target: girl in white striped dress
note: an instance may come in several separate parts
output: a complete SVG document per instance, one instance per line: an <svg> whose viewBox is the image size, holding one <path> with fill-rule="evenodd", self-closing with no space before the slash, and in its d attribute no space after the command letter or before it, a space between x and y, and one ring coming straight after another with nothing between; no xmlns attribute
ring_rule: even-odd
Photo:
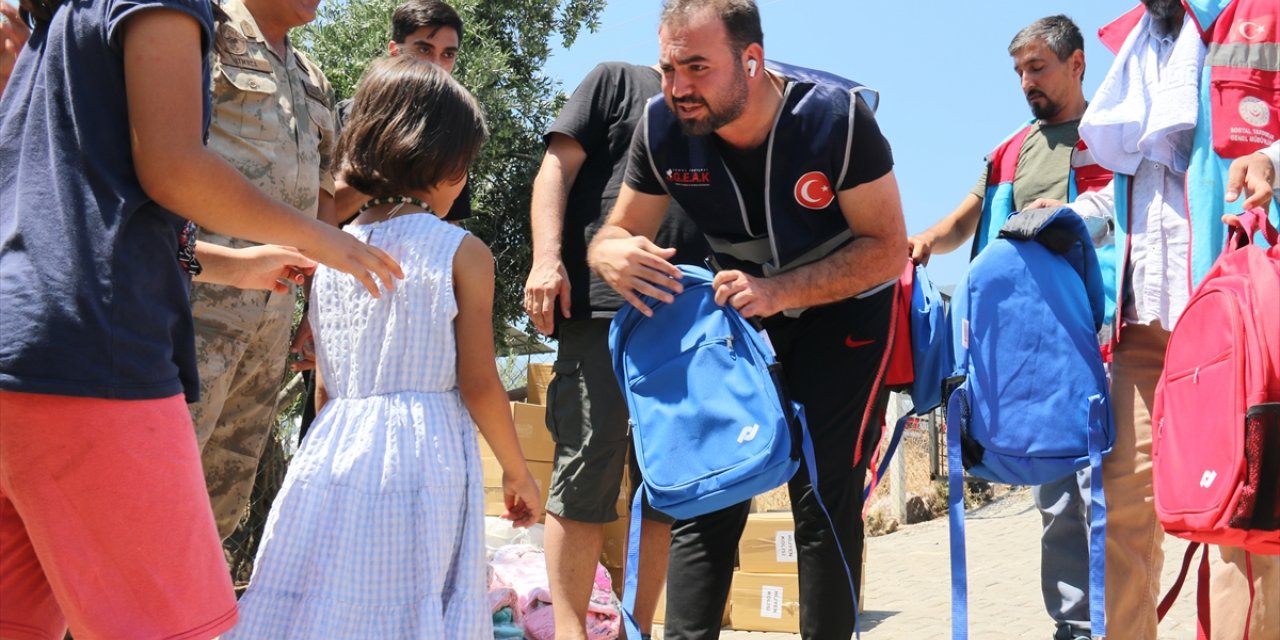
<svg viewBox="0 0 1280 640"><path fill-rule="evenodd" d="M528 526L539 519L542 502L519 446L495 363L491 315L494 280L493 256L481 240L440 219L465 184L466 171L487 133L475 98L435 65L402 56L376 61L359 84L350 118L338 144L348 184L376 198L367 203L347 232L387 252L400 262L406 277L394 290L374 299L354 277L323 268L315 274L310 321L315 333L322 410L292 464L271 512L249 589L241 600L241 623L226 637L279 640L306 638L481 640L493 637L487 600L481 470L473 420L502 465L507 517L517 526Z"/></svg>

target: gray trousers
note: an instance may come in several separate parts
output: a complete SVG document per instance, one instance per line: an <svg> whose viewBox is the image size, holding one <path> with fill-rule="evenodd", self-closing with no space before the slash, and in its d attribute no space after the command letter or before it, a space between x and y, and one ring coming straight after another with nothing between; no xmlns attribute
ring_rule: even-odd
<svg viewBox="0 0 1280 640"><path fill-rule="evenodd" d="M1032 492L1035 503L1041 513L1043 525L1041 544L1041 584L1046 609L1057 625L1059 631L1054 639L1063 640L1089 635L1089 498L1091 474L1089 467L1059 480L1033 487Z"/></svg>

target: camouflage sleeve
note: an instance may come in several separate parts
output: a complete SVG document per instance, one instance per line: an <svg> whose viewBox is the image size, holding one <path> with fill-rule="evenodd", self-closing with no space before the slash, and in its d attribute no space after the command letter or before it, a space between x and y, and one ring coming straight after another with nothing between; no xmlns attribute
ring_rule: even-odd
<svg viewBox="0 0 1280 640"><path fill-rule="evenodd" d="M321 139L319 144L320 162L320 189L333 196L336 188L334 174L337 168L334 155L336 151L337 135L337 129L335 125L321 132ZM327 79L321 76L322 86L328 98L325 108L329 110L330 116L327 120L331 123L336 123L336 115L332 107L336 102L335 94Z"/></svg>

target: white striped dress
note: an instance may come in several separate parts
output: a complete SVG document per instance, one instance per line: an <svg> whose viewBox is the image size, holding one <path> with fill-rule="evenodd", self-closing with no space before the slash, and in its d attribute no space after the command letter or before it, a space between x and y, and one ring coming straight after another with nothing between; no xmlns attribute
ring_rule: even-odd
<svg viewBox="0 0 1280 640"><path fill-rule="evenodd" d="M224 639L492 639L491 620L487 603L481 475L473 423L457 391L454 322L457 312L452 279L452 259L466 232L427 214L409 214L376 224L348 226L347 232L390 253L404 268L406 278L375 300L353 276L321 267L313 282L310 320L317 333L317 359L330 397L292 462L269 517L250 586L240 602L241 622Z"/></svg>

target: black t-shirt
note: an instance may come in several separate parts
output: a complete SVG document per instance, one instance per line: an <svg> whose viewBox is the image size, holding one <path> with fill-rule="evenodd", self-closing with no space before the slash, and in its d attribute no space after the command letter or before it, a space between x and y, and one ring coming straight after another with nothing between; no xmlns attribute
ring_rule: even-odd
<svg viewBox="0 0 1280 640"><path fill-rule="evenodd" d="M878 179L889 173L893 166L892 152L889 144L882 134L871 110L861 98L855 102L854 131L850 141L850 165L837 190L844 191ZM741 192L751 226L756 229L766 229L764 197L767 143L746 151L738 151L725 144L713 133L713 140ZM631 143L626 180L627 185L640 192L653 195L667 194L659 177L654 174L643 135L634 135Z"/></svg>
<svg viewBox="0 0 1280 640"><path fill-rule="evenodd" d="M576 140L586 152L586 158L568 194L562 241L562 260L571 282L571 318L610 317L625 301L588 269L586 258L587 247L615 204L626 172L628 152L633 134L649 98L661 92L661 76L653 67L608 61L595 67L573 93L545 136L549 142L551 134L563 134ZM673 263L702 264L709 254L705 239L685 213L673 201L655 239L659 246L677 248Z"/></svg>
<svg viewBox="0 0 1280 640"><path fill-rule="evenodd" d="M464 220L472 216L471 199L471 186L469 181L459 194L444 219L451 222ZM336 118L335 139L339 137L349 116L352 103L352 99L347 99L339 102L335 109ZM344 225L354 219L354 214L351 218L340 222Z"/></svg>

